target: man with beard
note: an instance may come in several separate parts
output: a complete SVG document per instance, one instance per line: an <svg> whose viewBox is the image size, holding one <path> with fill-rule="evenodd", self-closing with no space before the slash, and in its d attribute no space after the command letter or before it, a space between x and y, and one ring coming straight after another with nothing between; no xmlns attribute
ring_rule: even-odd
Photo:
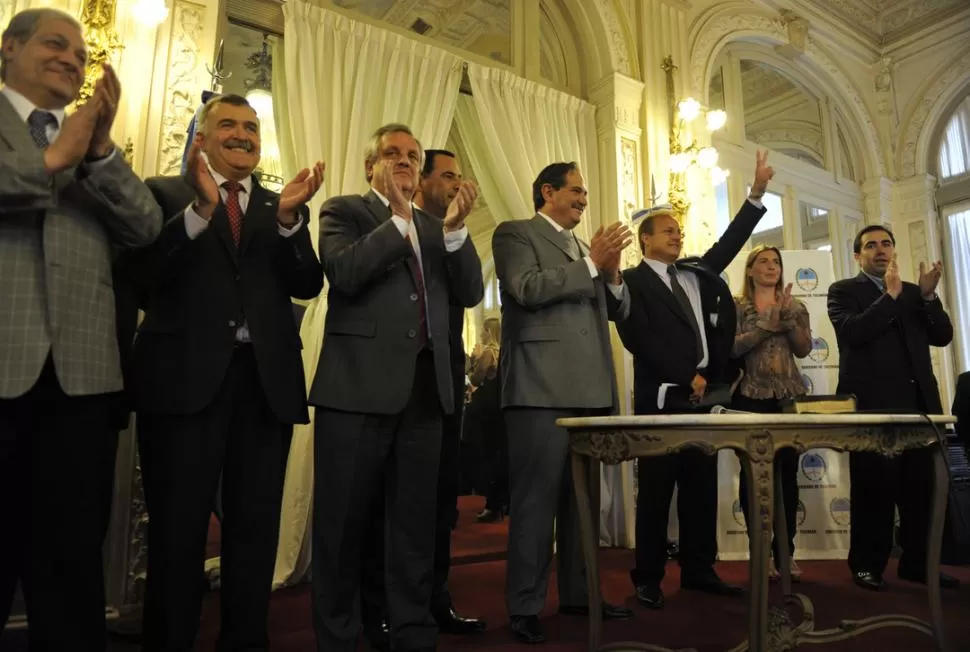
<svg viewBox="0 0 970 652"><path fill-rule="evenodd" d="M313 614L318 652L355 651L361 623L359 592L362 584L362 548L370 535L384 533L384 601L389 621L391 647L396 650L434 650L438 631L430 612L435 540L435 517L443 415L451 414L462 396L454 396L449 321L450 306L473 307L483 298L482 266L464 222L478 194L474 184L465 181L440 220L410 202L418 186L424 151L405 124L387 124L376 131L365 152L364 169L372 189L366 194L330 198L321 211L320 252L330 289L322 350L309 402L317 407L314 443Z"/></svg>
<svg viewBox="0 0 970 652"><path fill-rule="evenodd" d="M953 327L936 293L943 266L939 261L928 267L920 263L918 284L902 282L896 260L894 234L886 227L869 224L858 233L853 244L855 258L861 269L858 276L831 284L828 294L828 313L835 330L840 352L838 393L855 394L859 411L868 411L942 414L942 405L930 357L930 346L944 347L952 342ZM899 543L902 550L897 569L898 578L925 584L928 533L933 473L932 451L919 448L891 458L872 452L850 452L850 548L848 562L856 585L877 592L887 588L883 575L892 551L896 506L900 517ZM959 580L941 572L940 583L943 588L957 588Z"/></svg>
<svg viewBox="0 0 970 652"><path fill-rule="evenodd" d="M583 177L576 163L556 162L545 167L532 184L535 217L502 222L495 230L492 243L495 267L501 290L502 324L500 358L501 398L508 437L511 489L506 595L513 636L527 644L537 644L546 640L537 617L545 606L555 531L560 614L588 615L588 599L572 476L569 466L567 431L556 424L558 418L612 414L619 409L608 320L621 321L629 311L629 293L618 270L622 251L629 243L629 230L619 222L597 231L588 245L573 234L587 207L587 192ZM604 619L630 619L633 615L629 609L603 603Z"/></svg>
<svg viewBox="0 0 970 652"><path fill-rule="evenodd" d="M116 329L112 262L121 251L150 243L161 228L161 213L146 186L137 178L109 138L122 90L112 67L106 65L91 97L68 117L64 109L77 99L84 80L88 53L78 20L61 11L38 7L15 14L3 31L0 58L0 304L0 512L0 637L19 581L25 591L30 650L101 650L106 644L102 545L109 517L117 436L115 418L123 380Z"/></svg>
<svg viewBox="0 0 970 652"><path fill-rule="evenodd" d="M232 94L211 98L200 111L200 130L189 152L186 175L147 180L168 219L156 243L135 255L132 262L145 314L134 345L132 379L149 528L143 644L146 651L191 649L198 629L203 590L203 568L209 518L221 473L222 479L221 631L220 650L251 650L268 648L267 613L277 546L284 473L293 423L308 423L301 345L290 298L312 299L322 290L323 274L309 236L306 205L323 181L323 163L301 171L278 195L262 187L254 173L260 159L260 119L245 99Z"/></svg>

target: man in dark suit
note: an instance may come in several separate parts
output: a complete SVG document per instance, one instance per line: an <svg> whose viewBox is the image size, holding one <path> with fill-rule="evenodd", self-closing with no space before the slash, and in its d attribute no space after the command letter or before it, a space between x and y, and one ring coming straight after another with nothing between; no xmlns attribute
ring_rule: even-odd
<svg viewBox="0 0 970 652"><path fill-rule="evenodd" d="M0 523L0 637L19 581L24 590L29 627L29 645L32 650L100 650L106 643L102 546L110 508L117 437L115 422L123 380L117 333L112 261L119 252L152 242L161 228L161 212L144 183L135 175L109 138L121 93L120 81L108 64L89 99L68 116L65 108L76 100L84 80L88 54L81 27L73 16L55 9L37 8L13 14L0 39L0 245Z"/></svg>
<svg viewBox="0 0 970 652"><path fill-rule="evenodd" d="M760 201L774 172L767 164L767 153L758 153L753 184L748 198L720 239L702 257L679 260L683 243L682 230L670 206L643 213L637 234L644 260L622 274L630 288L632 303L629 317L616 325L621 339L634 358L636 414L681 413L694 411L710 385L730 383L730 356L736 323L735 306L730 290L720 276L748 240L765 210ZM660 585L665 573L668 516L674 485L678 486L681 587L730 596L741 595L740 588L725 584L712 568L716 559L717 457L696 449L675 454L637 459L638 487L636 518L636 568L630 573L639 603L659 610L666 604Z"/></svg>
<svg viewBox="0 0 970 652"><path fill-rule="evenodd" d="M957 417L956 431L959 439L963 444L965 448L970 449L970 371L962 373L958 377L952 407L952 414Z"/></svg>
<svg viewBox="0 0 970 652"><path fill-rule="evenodd" d="M879 225L868 225L854 238L854 255L862 270L858 276L831 284L828 295L828 312L835 330L840 352L838 393L856 395L858 410L868 411L940 414L942 409L937 382L932 369L929 346L947 346L953 338L953 327L935 292L943 269L940 261L928 268L921 262L919 285L902 281L895 260L895 238L889 229ZM920 448L893 459L871 452L850 452L851 515L849 566L857 586L876 591L887 588L883 575L892 550L896 505L900 514L900 544L903 550L896 573L900 578L917 582L926 581L926 559L933 472L931 450ZM957 579L941 573L941 587L957 587Z"/></svg>
<svg viewBox="0 0 970 652"><path fill-rule="evenodd" d="M278 195L263 188L253 174L260 158L260 129L257 114L241 96L225 95L209 99L200 115L200 130L190 151L186 177L151 178L148 183L168 219L155 243L137 254L133 263L145 314L134 345L132 378L148 517L148 567L143 636L145 650L191 650L198 629L203 589L203 566L209 518L221 472L222 480L222 623L220 650L264 650L268 648L267 613L277 544L283 480L292 424L308 422L300 339L295 326L290 297L312 299L322 288L322 269L310 242L305 205L322 183L323 164L302 171Z"/></svg>
<svg viewBox="0 0 970 652"><path fill-rule="evenodd" d="M449 320L450 306L474 307L483 297L481 263L463 222L478 195L474 184L465 181L441 220L412 205L424 152L405 124L388 124L377 130L365 154L365 171L372 188L367 194L330 198L321 211L320 258L330 284L323 346L309 401L317 407L314 445L313 614L319 652L355 650L360 627L361 548L369 530L384 533L384 582L391 643L395 650L434 650L438 630L430 612L435 541L435 515L443 415L452 413L461 397L454 397ZM383 523L372 524L377 514Z"/></svg>
<svg viewBox="0 0 970 652"><path fill-rule="evenodd" d="M629 230L619 222L597 231L588 245L574 235L587 206L587 192L582 174L575 163L557 162L544 167L532 184L535 217L505 221L496 228L492 242L496 274L500 284L502 312L500 361L501 399L508 439L511 489L506 598L513 636L532 645L546 640L537 618L545 604L555 534L558 565L559 612L574 615L588 614L588 598L577 512L568 455L568 433L555 423L558 418L613 414L619 409L608 320L620 321L629 309L629 294L619 273L620 255L629 242ZM631 610L603 602L603 617L609 619L632 619Z"/></svg>

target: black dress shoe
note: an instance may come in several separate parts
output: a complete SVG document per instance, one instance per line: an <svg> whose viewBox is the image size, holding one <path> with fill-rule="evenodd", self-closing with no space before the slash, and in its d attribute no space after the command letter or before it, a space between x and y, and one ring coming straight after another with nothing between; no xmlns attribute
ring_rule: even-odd
<svg viewBox="0 0 970 652"><path fill-rule="evenodd" d="M638 602L643 605L653 609L663 609L665 604L665 598L659 585L645 584L639 584L635 586L636 597Z"/></svg>
<svg viewBox="0 0 970 652"><path fill-rule="evenodd" d="M512 635L520 641L527 644L537 644L542 643L546 640L539 625L538 617L534 615L528 616L511 616L510 620Z"/></svg>
<svg viewBox="0 0 970 652"><path fill-rule="evenodd" d="M853 582L858 586L865 589L873 591L885 591L888 587L881 574L864 571L853 573Z"/></svg>
<svg viewBox="0 0 970 652"><path fill-rule="evenodd" d="M502 521L507 513L507 508L497 509L484 508L483 511L476 515L476 521L480 523L490 523Z"/></svg>
<svg viewBox="0 0 970 652"><path fill-rule="evenodd" d="M632 619L634 615L632 610L624 607L604 602L601 604L603 620L625 620ZM561 605L558 613L566 615L589 616L589 605Z"/></svg>
<svg viewBox="0 0 970 652"><path fill-rule="evenodd" d="M899 578L907 581L926 584L926 574L925 570L918 573L914 573L906 572L898 569L897 574ZM961 583L957 578L941 572L940 575L940 586L944 589L958 589Z"/></svg>
<svg viewBox="0 0 970 652"><path fill-rule="evenodd" d="M465 635L481 633L485 631L487 627L486 622L480 619L464 617L456 613L452 605L444 609L433 610L432 614L438 626L440 632L456 635Z"/></svg>
<svg viewBox="0 0 970 652"><path fill-rule="evenodd" d="M743 588L727 584L714 574L712 577L693 580L690 579L681 581L681 588L687 590L695 590L726 597L739 597L743 595Z"/></svg>

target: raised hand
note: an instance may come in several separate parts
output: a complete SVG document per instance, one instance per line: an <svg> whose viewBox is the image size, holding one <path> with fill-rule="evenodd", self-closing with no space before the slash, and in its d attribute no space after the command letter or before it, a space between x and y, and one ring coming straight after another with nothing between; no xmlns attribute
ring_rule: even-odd
<svg viewBox="0 0 970 652"><path fill-rule="evenodd" d="M102 98L96 95L64 120L56 140L48 146L44 154L45 166L50 173L55 173L78 165L88 152L101 109Z"/></svg>
<svg viewBox="0 0 970 652"><path fill-rule="evenodd" d="M702 399L706 391L707 383L706 379L699 374L695 374L695 376L691 383L692 394L690 396L690 401L696 402Z"/></svg>
<svg viewBox="0 0 970 652"><path fill-rule="evenodd" d="M768 183L773 177L775 173L772 167L767 164L768 154L768 150L758 150L756 153L756 168L754 178L751 189L751 194L760 197L766 191Z"/></svg>
<svg viewBox="0 0 970 652"><path fill-rule="evenodd" d="M478 189L476 185L473 181L467 180L461 182L460 189L448 207L444 220L444 229L447 231L456 231L461 229L464 225L464 220L471 211L478 196Z"/></svg>
<svg viewBox="0 0 970 652"><path fill-rule="evenodd" d="M617 283L621 253L632 241L632 235L628 227L621 222L617 222L607 227L600 227L591 240L589 257L597 268L607 277L610 282Z"/></svg>
<svg viewBox="0 0 970 652"><path fill-rule="evenodd" d="M884 278L886 292L894 299L898 298L902 291L903 287L899 271L895 254L888 265Z"/></svg>
<svg viewBox="0 0 970 652"><path fill-rule="evenodd" d="M931 266L927 266L925 262L920 262L919 269L920 274L919 279L919 285L921 292L924 297L929 296L934 294L942 275L942 261L936 261Z"/></svg>
<svg viewBox="0 0 970 652"><path fill-rule="evenodd" d="M793 285L792 283L788 283L781 294L777 298L778 304L783 312L789 310L792 304L792 296L791 294Z"/></svg>
<svg viewBox="0 0 970 652"><path fill-rule="evenodd" d="M195 138L188 154L185 179L194 190L196 197L193 208L198 215L204 219L210 219L220 199L218 186L210 171L208 164L201 154L203 137L199 133Z"/></svg>
<svg viewBox="0 0 970 652"><path fill-rule="evenodd" d="M384 165L382 171L385 190L386 190L392 214L410 222L413 216L411 198L404 195L394 178L394 171L392 165Z"/></svg>
<svg viewBox="0 0 970 652"><path fill-rule="evenodd" d="M325 164L319 161L314 166L312 170L304 168L281 190L277 218L280 223L291 226L297 221L296 215L298 210L310 200L320 188L324 180Z"/></svg>
<svg viewBox="0 0 970 652"><path fill-rule="evenodd" d="M110 137L110 131L117 113L121 94L121 87L119 79L110 64L104 63L103 68L103 76L96 84L94 96L100 98L101 105L89 148L88 155L97 158L107 156L112 150L114 146Z"/></svg>

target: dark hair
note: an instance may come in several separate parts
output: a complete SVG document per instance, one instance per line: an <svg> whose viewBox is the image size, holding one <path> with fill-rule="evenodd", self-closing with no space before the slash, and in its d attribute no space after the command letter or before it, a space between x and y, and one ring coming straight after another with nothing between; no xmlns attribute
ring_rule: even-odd
<svg viewBox="0 0 970 652"><path fill-rule="evenodd" d="M215 107L221 104L226 104L239 107L247 107L255 111L245 97L235 94L226 94L222 95L216 95L211 98L204 104L199 116L197 124L197 130L204 133L205 124L208 116Z"/></svg>
<svg viewBox="0 0 970 652"><path fill-rule="evenodd" d="M669 217L677 221L672 212L658 211L648 215L642 219L638 227L637 236L638 243L642 254L645 254L645 247L643 241L643 234L653 235L654 231L654 223L655 219L661 216Z"/></svg>
<svg viewBox="0 0 970 652"><path fill-rule="evenodd" d="M869 225L861 229L856 236L853 245L854 254L859 254L861 251L862 243L862 239L865 234L876 231L883 231L888 234L893 245L895 248L896 242L893 232L887 227L876 224Z"/></svg>
<svg viewBox="0 0 970 652"><path fill-rule="evenodd" d="M5 44L9 39L14 39L21 43L26 43L37 31L41 22L45 19L51 19L62 20L69 23L82 32L82 27L75 17L61 10L46 7L29 9L19 12L12 17L0 37L0 44ZM0 52L0 81L6 81L6 61Z"/></svg>
<svg viewBox="0 0 970 652"><path fill-rule="evenodd" d="M558 162L546 166L539 174L533 183L532 190L535 211L541 209L545 202L542 193L542 189L544 185L550 185L557 190L563 187L566 182L566 177L570 171L578 171L578 165L574 162Z"/></svg>
<svg viewBox="0 0 970 652"><path fill-rule="evenodd" d="M425 158L423 167L421 173L421 177L428 177L433 173L435 164L435 158L440 155L455 158L457 157L453 152L442 149L429 149L425 151Z"/></svg>

